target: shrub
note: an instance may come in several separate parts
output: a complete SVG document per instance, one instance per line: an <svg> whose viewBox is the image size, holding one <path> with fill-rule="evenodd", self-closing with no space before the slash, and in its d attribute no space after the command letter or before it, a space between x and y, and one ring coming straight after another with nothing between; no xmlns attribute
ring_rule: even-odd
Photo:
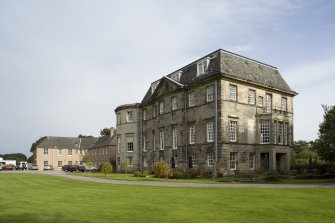
<svg viewBox="0 0 335 223"><path fill-rule="evenodd" d="M175 171L173 174L176 179L182 179L183 177L183 172L179 171Z"/></svg>
<svg viewBox="0 0 335 223"><path fill-rule="evenodd" d="M263 175L263 180L269 182L279 181L280 179L280 175L276 170L273 170L266 172L264 176Z"/></svg>
<svg viewBox="0 0 335 223"><path fill-rule="evenodd" d="M196 171L191 171L189 175L191 179L192 178L193 179L197 177L198 175Z"/></svg>
<svg viewBox="0 0 335 223"><path fill-rule="evenodd" d="M134 174L135 177L140 177L142 175L140 171L135 171Z"/></svg>
<svg viewBox="0 0 335 223"><path fill-rule="evenodd" d="M154 168L155 176L158 177L165 177L170 173L170 169L169 166L166 162L162 161L154 163Z"/></svg>
<svg viewBox="0 0 335 223"><path fill-rule="evenodd" d="M203 177L206 178L212 178L213 176L213 175L212 171L206 171L203 173Z"/></svg>
<svg viewBox="0 0 335 223"><path fill-rule="evenodd" d="M100 172L105 174L105 177L107 173L111 173L112 171L112 167L111 163L104 163L100 165Z"/></svg>
<svg viewBox="0 0 335 223"><path fill-rule="evenodd" d="M149 170L144 170L142 175L144 175L144 177L151 175L153 175L153 171Z"/></svg>

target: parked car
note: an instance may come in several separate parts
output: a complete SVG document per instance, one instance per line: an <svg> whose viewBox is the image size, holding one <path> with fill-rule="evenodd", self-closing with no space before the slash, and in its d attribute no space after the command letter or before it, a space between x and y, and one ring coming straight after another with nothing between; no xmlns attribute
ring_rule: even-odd
<svg viewBox="0 0 335 223"><path fill-rule="evenodd" d="M77 171L80 172L84 172L85 170L85 166L81 165L78 165L77 167Z"/></svg>
<svg viewBox="0 0 335 223"><path fill-rule="evenodd" d="M92 172L96 172L97 170L97 168L93 166L91 167L85 166L85 171Z"/></svg>
<svg viewBox="0 0 335 223"><path fill-rule="evenodd" d="M0 165L0 172L2 169L2 165Z"/></svg>
<svg viewBox="0 0 335 223"><path fill-rule="evenodd" d="M21 162L16 165L16 170L27 170L27 166L25 162Z"/></svg>
<svg viewBox="0 0 335 223"><path fill-rule="evenodd" d="M4 170L14 170L14 168L15 166L11 164L6 164L8 165L5 165L1 168Z"/></svg>
<svg viewBox="0 0 335 223"><path fill-rule="evenodd" d="M62 167L62 171L67 171L68 170L68 166L70 165L63 165Z"/></svg>
<svg viewBox="0 0 335 223"><path fill-rule="evenodd" d="M32 170L38 170L38 165L36 164L32 164L31 169Z"/></svg>
<svg viewBox="0 0 335 223"><path fill-rule="evenodd" d="M53 166L51 165L44 165L44 170L54 170Z"/></svg>

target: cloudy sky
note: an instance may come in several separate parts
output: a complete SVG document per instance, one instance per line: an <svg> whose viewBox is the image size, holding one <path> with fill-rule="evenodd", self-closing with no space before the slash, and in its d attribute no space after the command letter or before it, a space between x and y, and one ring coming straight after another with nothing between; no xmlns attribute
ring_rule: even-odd
<svg viewBox="0 0 335 223"><path fill-rule="evenodd" d="M292 89L300 93L295 98L295 140L313 140L317 138L318 126L322 119L323 112L321 104L335 105L335 1L319 0L296 0L292 1L278 0L233 1L229 0L188 1L172 0L165 1L59 0L0 0L0 154L19 152L30 155L29 149L32 143L42 136L77 136L81 134L98 136L101 128L115 126L115 118L114 109L120 104L140 102L151 82L156 80L199 58L220 48L234 52L277 67Z"/></svg>

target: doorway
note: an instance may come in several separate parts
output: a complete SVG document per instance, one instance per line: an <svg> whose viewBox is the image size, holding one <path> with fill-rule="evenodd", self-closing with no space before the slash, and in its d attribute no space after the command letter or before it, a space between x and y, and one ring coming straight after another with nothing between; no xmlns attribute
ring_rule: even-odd
<svg viewBox="0 0 335 223"><path fill-rule="evenodd" d="M261 172L268 171L269 169L269 153L261 153Z"/></svg>

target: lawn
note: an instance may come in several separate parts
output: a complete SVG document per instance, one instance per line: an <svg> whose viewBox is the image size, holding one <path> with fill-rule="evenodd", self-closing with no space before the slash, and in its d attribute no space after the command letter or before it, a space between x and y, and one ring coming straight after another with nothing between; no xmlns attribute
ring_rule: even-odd
<svg viewBox="0 0 335 223"><path fill-rule="evenodd" d="M125 174L123 173L116 173L106 174L98 172L88 173L89 172L80 173L82 172L76 173L74 172L71 174L76 175L83 176L100 178L107 179L119 180L138 181L149 181L172 182L179 182L204 183L208 184L217 183L236 183L240 182L251 183L250 180L252 178L238 178L234 177L212 178L206 178L184 179L171 179L159 178L149 177L151 178L143 177L137 177L132 173ZM283 184L293 184L316 183L335 183L335 178L319 179L280 179L280 181L269 182L265 182L260 180L256 178L256 181L253 183L260 183Z"/></svg>
<svg viewBox="0 0 335 223"><path fill-rule="evenodd" d="M73 223L78 222L82 223L87 222L130 222L134 223L145 222L234 222L253 222L258 223L267 222L334 222L335 216L333 209L335 205L335 189L238 189L194 188L131 186L93 183L43 175L31 174L0 174L1 189L0 194L0 222L28 222L66 222Z"/></svg>

